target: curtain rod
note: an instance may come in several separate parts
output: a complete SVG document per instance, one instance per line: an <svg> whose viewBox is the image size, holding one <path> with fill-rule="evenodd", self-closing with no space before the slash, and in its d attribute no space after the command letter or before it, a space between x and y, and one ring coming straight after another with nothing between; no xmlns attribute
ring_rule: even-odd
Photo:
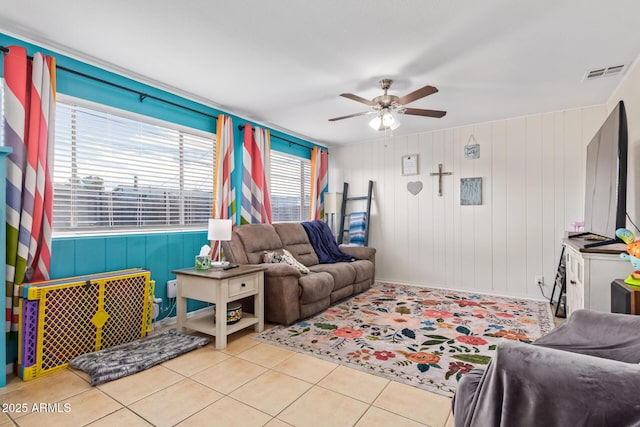
<svg viewBox="0 0 640 427"><path fill-rule="evenodd" d="M217 121L217 117L212 115L174 102L127 87L96 77L71 69L56 64L56 69L62 70L85 78L111 86L132 93L137 94L141 103L144 99L148 98L189 111L211 118ZM9 53L10 49L4 46L0 46L0 51L6 54ZM28 60L32 60L33 56L28 56Z"/></svg>
<svg viewBox="0 0 640 427"><path fill-rule="evenodd" d="M148 98L189 111L214 119L217 124L217 117L207 113L158 97L124 86L96 77L71 69L56 64L56 69L62 70L85 78L111 86L132 93L137 94L141 103L144 99ZM278 136L274 136L279 139L287 142L296 145L312 150L312 147ZM9 53L10 49L4 46L0 46L0 51L6 54ZM243 126L238 124L238 129L242 130ZM33 59L33 56L28 56L29 61Z"/></svg>
<svg viewBox="0 0 640 427"><path fill-rule="evenodd" d="M310 150L310 151L314 148L307 145L302 144L298 142L291 140L275 135L274 136L274 137L289 143L290 145L292 144L297 145ZM237 126L238 130L242 130L244 129L244 125L239 125ZM252 125L252 129L253 131L253 127Z"/></svg>

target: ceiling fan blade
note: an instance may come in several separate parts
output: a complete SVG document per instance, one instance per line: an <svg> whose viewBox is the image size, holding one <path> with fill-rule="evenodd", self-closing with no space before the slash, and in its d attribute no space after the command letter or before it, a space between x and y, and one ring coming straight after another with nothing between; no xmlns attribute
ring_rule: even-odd
<svg viewBox="0 0 640 427"><path fill-rule="evenodd" d="M436 118L440 118L446 115L447 111L433 110L422 109L410 108L405 108L404 111L398 110L403 114L414 115L432 117Z"/></svg>
<svg viewBox="0 0 640 427"><path fill-rule="evenodd" d="M432 94L438 92L438 89L432 86L428 85L404 96L400 97L397 101L400 105L405 105L414 101Z"/></svg>
<svg viewBox="0 0 640 427"><path fill-rule="evenodd" d="M344 116L328 119L330 121L335 121L350 118L359 116L366 115L374 113L374 111L368 111L366 112L362 112Z"/></svg>
<svg viewBox="0 0 640 427"><path fill-rule="evenodd" d="M343 93L339 95L341 96L370 106L374 106L376 105L374 102L356 95L354 94L347 93Z"/></svg>

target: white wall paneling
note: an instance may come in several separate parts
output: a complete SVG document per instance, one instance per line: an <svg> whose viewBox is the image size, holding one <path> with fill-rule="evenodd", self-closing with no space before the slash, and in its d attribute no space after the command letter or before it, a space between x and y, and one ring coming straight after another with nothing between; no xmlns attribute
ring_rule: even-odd
<svg viewBox="0 0 640 427"><path fill-rule="evenodd" d="M583 209L585 146L606 117L606 106L596 106L579 109L522 117L400 137L389 135L380 139L351 145L332 147L330 158L330 191L341 191L342 182L349 182L351 195L365 195L368 179L375 181L369 244L377 249L377 279L384 280L533 297L541 296L533 278L542 274L550 294L560 251L562 238L572 221L582 219ZM482 177L482 206L460 206L460 178ZM401 156L414 153L419 154L419 175L402 176ZM480 159L465 160L462 149L472 134L480 146ZM454 175L443 177L443 197L438 197L438 179L429 175L437 170L439 162ZM407 182L422 181L424 189L415 196L407 191ZM354 201L350 207L354 210L362 210Z"/></svg>
<svg viewBox="0 0 640 427"><path fill-rule="evenodd" d="M636 59L635 63L630 66L626 76L607 102L607 115L611 112L620 100L624 101L627 115L629 144L628 159L628 167L627 210L634 223L640 227L640 201L638 185L640 180L640 98L638 95L640 92L640 60ZM635 229L628 221L626 228Z"/></svg>

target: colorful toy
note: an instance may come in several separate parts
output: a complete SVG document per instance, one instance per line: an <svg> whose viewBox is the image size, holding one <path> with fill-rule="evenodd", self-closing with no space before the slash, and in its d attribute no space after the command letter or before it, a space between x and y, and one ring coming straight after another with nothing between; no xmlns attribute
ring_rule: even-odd
<svg viewBox="0 0 640 427"><path fill-rule="evenodd" d="M627 253L621 253L620 256L622 259L629 260L636 270L629 275L624 282L632 286L640 286L640 240L636 241L634 233L630 230L625 228L616 229L616 236L626 243L626 249Z"/></svg>

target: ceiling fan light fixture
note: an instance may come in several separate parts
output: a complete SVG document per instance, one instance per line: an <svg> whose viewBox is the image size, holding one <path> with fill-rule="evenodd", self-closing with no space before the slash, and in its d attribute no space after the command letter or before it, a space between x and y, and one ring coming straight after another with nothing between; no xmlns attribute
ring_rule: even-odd
<svg viewBox="0 0 640 427"><path fill-rule="evenodd" d="M382 117L380 115L376 115L369 123L369 125L373 130L380 131L378 130L383 130L384 128L382 121Z"/></svg>
<svg viewBox="0 0 640 427"><path fill-rule="evenodd" d="M428 85L423 87L401 97L387 94L392 82L392 79L384 79L380 81L381 87L384 90L384 94L369 100L350 93L342 93L340 96L356 101L368 106L372 109L369 111L342 116L328 119L334 121L375 113L377 115L368 123L371 128L378 131L390 129L394 130L398 128L400 124L396 118L390 113L395 112L399 114L437 118L441 118L446 115L446 111L421 109L417 108L407 108L405 105L438 92L438 88Z"/></svg>
<svg viewBox="0 0 640 427"><path fill-rule="evenodd" d="M388 111L383 114L382 119L382 123L385 128L391 128L389 129L394 130L396 129L400 126L400 122L391 114L392 113Z"/></svg>
<svg viewBox="0 0 640 427"><path fill-rule="evenodd" d="M375 117L369 122L369 126L374 130L379 131L388 129L395 130L400 126L400 122L388 111L384 111L379 114Z"/></svg>
<svg viewBox="0 0 640 427"><path fill-rule="evenodd" d="M395 120L395 119L393 116L390 112L386 111L382 116L382 124L386 127L390 127L394 124Z"/></svg>

